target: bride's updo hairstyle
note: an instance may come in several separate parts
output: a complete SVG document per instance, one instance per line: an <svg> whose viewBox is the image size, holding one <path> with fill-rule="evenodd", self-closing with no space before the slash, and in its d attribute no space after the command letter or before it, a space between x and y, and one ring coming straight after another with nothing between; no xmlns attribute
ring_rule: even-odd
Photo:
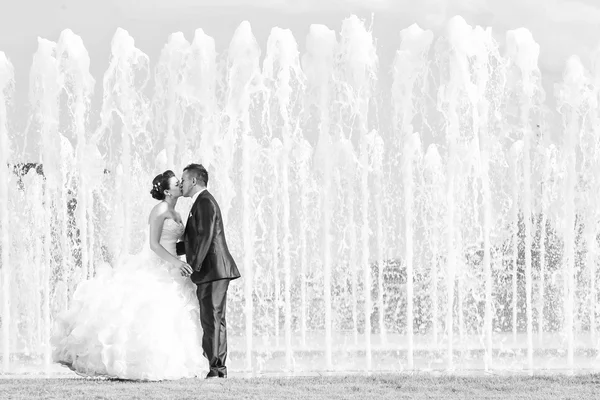
<svg viewBox="0 0 600 400"><path fill-rule="evenodd" d="M170 190L170 186L169 182L170 178L174 177L175 175L172 170L167 170L161 174L157 175L153 180L152 184L153 186L150 192L151 196L155 199L160 201L164 200L166 196L164 192L166 190Z"/></svg>

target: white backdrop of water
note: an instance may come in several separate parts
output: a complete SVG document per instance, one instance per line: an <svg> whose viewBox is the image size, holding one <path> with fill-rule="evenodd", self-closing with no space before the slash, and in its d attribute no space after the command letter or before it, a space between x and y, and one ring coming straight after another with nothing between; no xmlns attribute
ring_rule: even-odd
<svg viewBox="0 0 600 400"><path fill-rule="evenodd" d="M76 285L104 268L118 268L118 257L139 251L147 237L147 214L154 202L148 194L152 177L168 168L179 174L186 163L201 162L210 170L209 187L221 205L232 252L242 270L242 279L231 287L228 312L232 369L256 372L268 370L524 370L565 369L571 371L599 368L597 266L600 207L594 196L600 188L600 57L588 72L576 55L570 58L554 94L543 92L538 61L540 48L526 28L507 31L505 55L488 29L470 27L461 16L452 18L439 38L415 24L400 32L401 44L392 66L379 65L376 39L364 22L353 16L343 20L339 34L323 25L311 25L303 51L290 30L273 28L263 52L247 21L239 25L226 52L217 54L215 40L198 28L191 43L180 33L171 34L154 68L126 30L118 29L113 37L109 65L102 79L102 104L98 120L91 118L91 95L99 86L90 73L90 59L81 37L65 29L56 43L40 38L29 76L30 121L24 133L11 131L11 96L14 90L13 67L5 54L0 52L0 232L2 369L6 373L50 366L49 338L54 315L67 308ZM34 160L23 160L22 142L38 141L40 152ZM551 135L548 124L562 117L561 136ZM382 83L380 70L392 67L393 85ZM177 208L185 215L190 202L181 198ZM557 110L545 106L549 96L555 96Z"/></svg>

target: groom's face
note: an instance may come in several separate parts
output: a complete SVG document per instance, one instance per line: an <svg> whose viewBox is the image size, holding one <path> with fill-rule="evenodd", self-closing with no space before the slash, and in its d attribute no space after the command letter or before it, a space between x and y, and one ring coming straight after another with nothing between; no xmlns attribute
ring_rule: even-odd
<svg viewBox="0 0 600 400"><path fill-rule="evenodd" d="M195 178L191 176L190 175L187 171L183 171L182 178L180 182L182 194L185 197L190 197L192 191L195 184Z"/></svg>

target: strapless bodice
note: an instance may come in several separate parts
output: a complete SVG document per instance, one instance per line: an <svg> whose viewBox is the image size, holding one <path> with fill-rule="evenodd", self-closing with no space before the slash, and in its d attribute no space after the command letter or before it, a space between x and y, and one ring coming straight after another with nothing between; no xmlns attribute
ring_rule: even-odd
<svg viewBox="0 0 600 400"><path fill-rule="evenodd" d="M160 244L168 251L172 254L176 255L176 243L181 237L184 231L184 225L181 223L179 223L172 219L165 219L162 231L160 240Z"/></svg>

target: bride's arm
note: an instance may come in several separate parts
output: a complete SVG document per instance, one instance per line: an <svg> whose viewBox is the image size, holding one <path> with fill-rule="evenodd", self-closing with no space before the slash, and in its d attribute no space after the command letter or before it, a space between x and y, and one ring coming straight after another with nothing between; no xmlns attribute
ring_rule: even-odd
<svg viewBox="0 0 600 400"><path fill-rule="evenodd" d="M156 253L159 257L165 261L178 266L184 262L179 259L166 250L160 243L160 236L161 238L163 224L166 217L166 213L167 209L166 205L160 204L154 208L150 214L149 221L150 228L149 231L149 244L152 251Z"/></svg>

